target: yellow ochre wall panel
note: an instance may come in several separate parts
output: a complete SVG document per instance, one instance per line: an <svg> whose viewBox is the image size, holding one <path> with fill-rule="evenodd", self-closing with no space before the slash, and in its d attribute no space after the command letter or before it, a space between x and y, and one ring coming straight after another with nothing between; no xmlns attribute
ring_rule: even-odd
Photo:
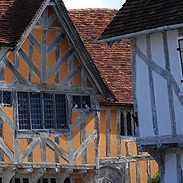
<svg viewBox="0 0 183 183"><path fill-rule="evenodd" d="M77 86L80 87L82 82L81 73L81 72L77 73L73 78L73 86ZM79 62L76 56L74 56L74 67L78 66L79 64Z"/></svg>
<svg viewBox="0 0 183 183"><path fill-rule="evenodd" d="M151 177L155 176L158 171L158 165L155 160L151 160L150 162L151 168Z"/></svg>
<svg viewBox="0 0 183 183"><path fill-rule="evenodd" d="M136 173L136 162L130 162L130 173L131 183L135 183L137 178Z"/></svg>
<svg viewBox="0 0 183 183"><path fill-rule="evenodd" d="M34 29L34 36L41 45L42 43L42 30L40 29Z"/></svg>
<svg viewBox="0 0 183 183"><path fill-rule="evenodd" d="M147 174L147 161L140 161L140 172L141 182L144 183L148 181L147 178L148 177Z"/></svg>
<svg viewBox="0 0 183 183"><path fill-rule="evenodd" d="M68 137L66 136L62 136L64 137L60 137L60 146L67 154L68 152ZM61 157L60 158L60 163L67 164L68 164L68 161Z"/></svg>
<svg viewBox="0 0 183 183"><path fill-rule="evenodd" d="M130 142L131 150L131 154L132 156L136 156L137 154L137 146L135 141L131 141L133 142Z"/></svg>
<svg viewBox="0 0 183 183"><path fill-rule="evenodd" d="M22 57L20 57L20 72L25 79L26 79L27 81L29 72L27 71L29 71L29 67L27 63L26 64L25 59L24 61Z"/></svg>
<svg viewBox="0 0 183 183"><path fill-rule="evenodd" d="M117 156L116 149L116 120L117 112L114 110L112 110L111 113L111 139L110 148L111 152L110 150L111 156L113 158Z"/></svg>
<svg viewBox="0 0 183 183"><path fill-rule="evenodd" d="M12 71L6 66L5 67L4 81L7 82L13 82L14 80L14 75ZM13 65L14 63L14 56L12 52L8 55L9 62L10 61Z"/></svg>
<svg viewBox="0 0 183 183"><path fill-rule="evenodd" d="M104 110L102 110L100 114L100 120L101 118L100 127L100 158L102 159L106 158L106 111Z"/></svg>
<svg viewBox="0 0 183 183"><path fill-rule="evenodd" d="M33 162L39 163L42 162L41 155L41 147L39 143L38 145L33 151ZM35 140L35 139L34 138L34 140Z"/></svg>
<svg viewBox="0 0 183 183"><path fill-rule="evenodd" d="M48 163L55 163L55 154L54 149L53 149L49 146L47 144L46 149L46 155L47 159L46 159ZM48 137L54 142L54 139L56 138L52 137Z"/></svg>
<svg viewBox="0 0 183 183"><path fill-rule="evenodd" d="M30 43L29 39L26 39L23 44L22 47L21 47L24 52L28 55L29 55L29 41Z"/></svg>
<svg viewBox="0 0 183 183"><path fill-rule="evenodd" d="M19 151L19 155L25 151L25 150L28 146L28 144L27 139L19 139L18 142ZM24 162L28 162L28 157L27 157L22 161Z"/></svg>

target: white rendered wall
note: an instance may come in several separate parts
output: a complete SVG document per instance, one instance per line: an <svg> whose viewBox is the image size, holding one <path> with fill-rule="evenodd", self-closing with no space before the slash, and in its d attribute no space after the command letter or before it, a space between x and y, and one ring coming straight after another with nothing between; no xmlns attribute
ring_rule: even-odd
<svg viewBox="0 0 183 183"><path fill-rule="evenodd" d="M152 117L152 113L150 109L151 105L149 90L149 85L148 68L146 64L137 56L136 59L136 69L137 73L136 78L136 91L138 107L138 117L139 121L140 137L154 136L153 128ZM146 44L143 43L146 41L146 37L144 36L142 36L138 38L137 43L138 48L145 54L146 54Z"/></svg>
<svg viewBox="0 0 183 183"><path fill-rule="evenodd" d="M152 101L156 102L155 103L155 106L158 131L158 136L172 135L173 129L172 124L176 123L175 124L176 128L176 134L183 134L183 108L178 97L179 97L175 88L178 88L183 91L183 87L181 83L182 75L181 67L179 58L179 54L177 50L177 44L178 30L171 31L166 32L165 34L161 32L152 34L150 34L150 50L151 55L154 67L153 66L152 73L154 94L154 98L152 99L152 92L149 91L153 89L149 85L149 75L148 64L136 53L136 92L138 112L139 122L139 129L141 138L151 136L155 136L153 129L152 111L155 109L152 109ZM146 35L140 36L136 39L136 45L139 50L148 58L147 51L149 48L147 48L147 39ZM167 63L171 64L170 65L170 72L167 68ZM175 81L173 85L171 79L172 75ZM163 34L167 36L165 38L163 41ZM164 71L168 77L163 76ZM171 86L168 90L168 86L171 82ZM166 45L168 45L168 50L166 49Z"/></svg>
<svg viewBox="0 0 183 183"><path fill-rule="evenodd" d="M178 180L177 171L178 173L177 164L177 157L175 153L173 154L167 154L165 157L165 172L164 183L178 183L178 182L177 178Z"/></svg>

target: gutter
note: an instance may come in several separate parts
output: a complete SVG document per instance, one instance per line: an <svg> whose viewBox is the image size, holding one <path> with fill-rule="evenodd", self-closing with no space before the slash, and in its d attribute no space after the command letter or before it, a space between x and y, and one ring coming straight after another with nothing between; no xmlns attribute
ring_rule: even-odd
<svg viewBox="0 0 183 183"><path fill-rule="evenodd" d="M183 24L178 24L174 25L171 25L159 27L151 29L141 31L127 34L122 35L109 38L100 39L95 41L95 43L108 43L120 41L123 39L127 39L133 37L139 36L145 34L149 34L151 33L164 31L171 30L179 28L182 28L183 26Z"/></svg>

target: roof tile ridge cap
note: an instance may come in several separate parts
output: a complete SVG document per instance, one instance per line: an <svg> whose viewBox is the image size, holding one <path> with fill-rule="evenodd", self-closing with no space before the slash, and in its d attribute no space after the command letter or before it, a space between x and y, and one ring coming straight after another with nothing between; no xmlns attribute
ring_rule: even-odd
<svg viewBox="0 0 183 183"><path fill-rule="evenodd" d="M70 11L94 11L98 10L105 11L117 11L120 9L110 8L77 8L71 9L73 8L67 10Z"/></svg>

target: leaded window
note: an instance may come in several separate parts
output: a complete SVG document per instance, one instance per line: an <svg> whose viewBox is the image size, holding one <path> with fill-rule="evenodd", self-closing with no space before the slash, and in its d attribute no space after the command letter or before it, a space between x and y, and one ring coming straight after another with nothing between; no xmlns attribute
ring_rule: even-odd
<svg viewBox="0 0 183 183"><path fill-rule="evenodd" d="M121 128L120 133L122 136L134 136L135 134L135 124L131 114L131 111L121 111L120 116L120 122L121 126L120 124Z"/></svg>
<svg viewBox="0 0 183 183"><path fill-rule="evenodd" d="M91 107L90 96L79 96L75 95L77 96L73 96L73 109L80 109L81 110L86 109L90 109Z"/></svg>
<svg viewBox="0 0 183 183"><path fill-rule="evenodd" d="M5 106L11 106L12 104L12 95L10 91L0 91L0 105Z"/></svg>
<svg viewBox="0 0 183 183"><path fill-rule="evenodd" d="M20 130L35 129L59 129L66 128L66 99L65 95L61 94L42 93L30 92L31 93L25 92L17 92L18 108L18 116L19 128Z"/></svg>

